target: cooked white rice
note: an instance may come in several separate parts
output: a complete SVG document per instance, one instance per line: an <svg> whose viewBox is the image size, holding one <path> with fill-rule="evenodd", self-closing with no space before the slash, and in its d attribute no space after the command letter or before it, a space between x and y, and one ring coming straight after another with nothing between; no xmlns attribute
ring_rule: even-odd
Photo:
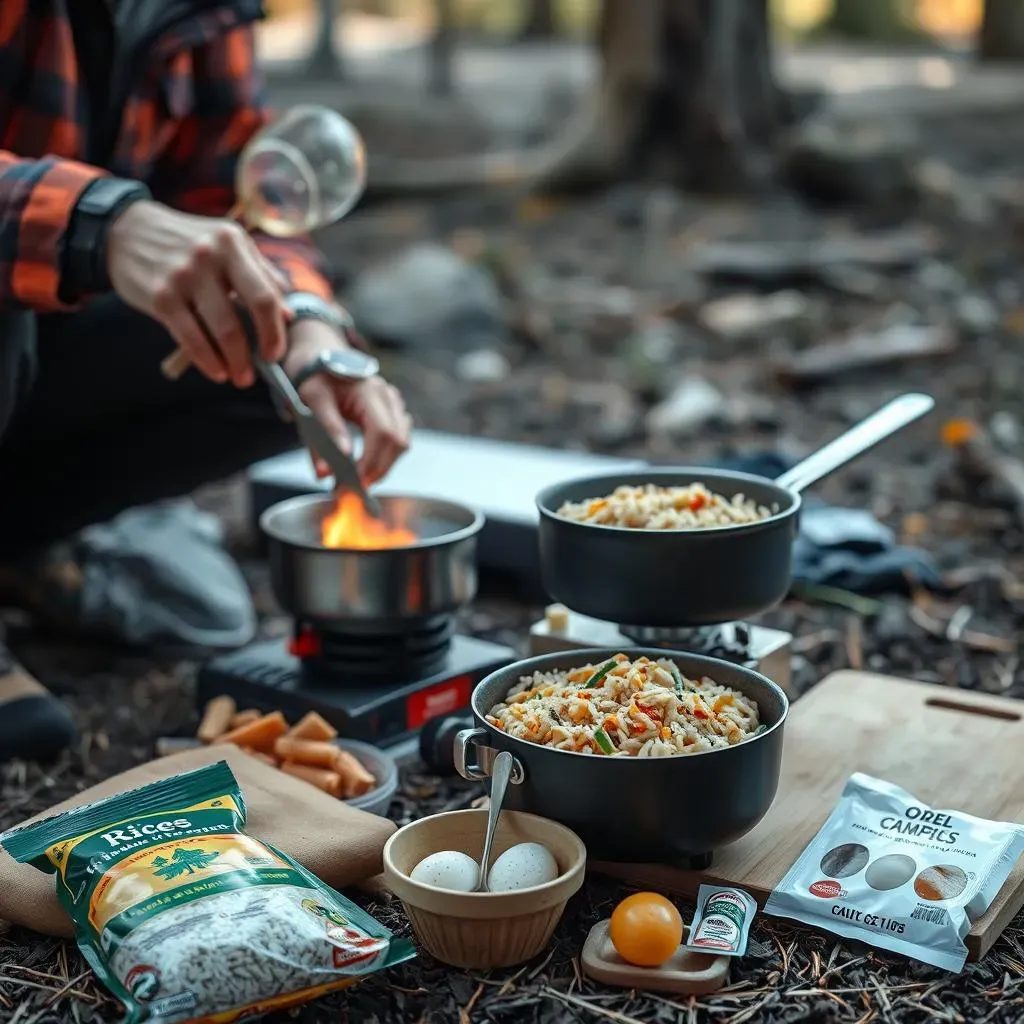
<svg viewBox="0 0 1024 1024"><path fill-rule="evenodd" d="M698 681L686 678L671 660L641 657L634 661L621 653L606 661L563 671L539 672L521 678L502 702L495 705L485 717L490 724L519 739L568 751L613 756L651 757L694 753L738 744L758 733L760 725L757 703L745 695L705 677Z"/></svg>
<svg viewBox="0 0 1024 1024"><path fill-rule="evenodd" d="M710 491L700 482L688 486L662 487L651 484L639 486L620 486L609 496L564 503L557 511L558 515L578 522L608 526L655 530L674 530L707 528L756 522L775 514L779 510L760 505L741 494L728 498Z"/></svg>

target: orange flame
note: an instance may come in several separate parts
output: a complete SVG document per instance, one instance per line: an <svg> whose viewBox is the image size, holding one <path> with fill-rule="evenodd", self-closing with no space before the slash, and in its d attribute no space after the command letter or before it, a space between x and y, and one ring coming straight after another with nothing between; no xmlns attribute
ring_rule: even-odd
<svg viewBox="0 0 1024 1024"><path fill-rule="evenodd" d="M338 496L335 510L323 519L321 542L325 548L341 549L378 550L405 546L415 542L418 538L413 531L405 527L391 524L382 519L375 519L366 511L359 496L354 493L346 493Z"/></svg>

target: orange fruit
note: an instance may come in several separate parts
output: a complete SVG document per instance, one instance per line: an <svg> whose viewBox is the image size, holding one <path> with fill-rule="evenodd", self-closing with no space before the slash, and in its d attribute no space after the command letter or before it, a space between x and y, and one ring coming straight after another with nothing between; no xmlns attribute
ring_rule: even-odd
<svg viewBox="0 0 1024 1024"><path fill-rule="evenodd" d="M640 967L658 967L670 959L680 945L683 932L683 922L678 910L670 900L656 893L642 892L630 896L619 903L612 914L609 927L609 936L614 947L623 960Z"/></svg>

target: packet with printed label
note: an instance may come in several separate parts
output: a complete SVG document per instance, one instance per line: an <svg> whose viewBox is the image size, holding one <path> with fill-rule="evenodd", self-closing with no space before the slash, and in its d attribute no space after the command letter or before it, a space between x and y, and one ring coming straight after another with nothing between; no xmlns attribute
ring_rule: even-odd
<svg viewBox="0 0 1024 1024"><path fill-rule="evenodd" d="M727 956L743 956L747 947L750 928L757 910L756 901L743 890L733 887L702 884L698 891L696 913L683 946L691 950Z"/></svg>
<svg viewBox="0 0 1024 1024"><path fill-rule="evenodd" d="M290 1007L358 982L361 978L414 956L413 948L280 851L244 833L246 812L242 793L228 764L223 761L71 810L0 835L0 845L15 859L54 874L58 899L74 923L77 942L92 970L127 1007L126 1024L183 1024L198 1021L222 1024Z"/></svg>
<svg viewBox="0 0 1024 1024"><path fill-rule="evenodd" d="M930 808L896 785L857 772L849 778L836 808L770 896L764 908L765 913L794 920L883 948L952 972L961 972L968 954L965 939L973 924L990 906L1024 850L1024 825L984 820L959 811Z"/></svg>

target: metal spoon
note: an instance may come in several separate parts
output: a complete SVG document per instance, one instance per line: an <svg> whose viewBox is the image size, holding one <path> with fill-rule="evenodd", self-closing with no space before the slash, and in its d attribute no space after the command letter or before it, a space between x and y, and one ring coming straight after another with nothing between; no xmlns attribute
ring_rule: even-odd
<svg viewBox="0 0 1024 1024"><path fill-rule="evenodd" d="M492 845L505 794L515 763L515 758L507 751L500 751L494 759L491 776L492 782L487 825L481 862L480 876L475 892L488 892L487 885L488 867Z"/></svg>

